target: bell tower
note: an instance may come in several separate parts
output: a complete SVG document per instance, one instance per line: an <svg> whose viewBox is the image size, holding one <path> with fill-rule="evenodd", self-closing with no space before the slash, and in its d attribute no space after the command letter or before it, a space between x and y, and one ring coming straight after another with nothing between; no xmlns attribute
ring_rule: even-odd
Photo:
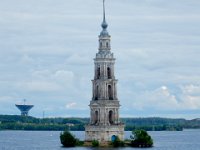
<svg viewBox="0 0 200 150"><path fill-rule="evenodd" d="M85 140L88 141L97 140L101 142L107 141L111 141L114 136L118 136L122 141L124 137L124 125L119 120L119 110L120 104L117 95L117 80L115 77L114 70L115 60L114 55L111 51L111 37L107 30L108 24L106 23L105 12L105 4L103 0L103 21L101 25L102 30L99 36L99 48L94 59L94 79L92 80L93 92L92 99L90 102L90 123L85 126Z"/></svg>

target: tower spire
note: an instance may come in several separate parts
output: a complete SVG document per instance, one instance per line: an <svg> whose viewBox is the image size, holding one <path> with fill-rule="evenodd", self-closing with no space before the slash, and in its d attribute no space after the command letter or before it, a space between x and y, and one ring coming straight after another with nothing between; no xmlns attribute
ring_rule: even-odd
<svg viewBox="0 0 200 150"><path fill-rule="evenodd" d="M101 25L104 30L106 30L106 29L108 25L106 22L105 11L105 0L103 0L103 20L102 25Z"/></svg>

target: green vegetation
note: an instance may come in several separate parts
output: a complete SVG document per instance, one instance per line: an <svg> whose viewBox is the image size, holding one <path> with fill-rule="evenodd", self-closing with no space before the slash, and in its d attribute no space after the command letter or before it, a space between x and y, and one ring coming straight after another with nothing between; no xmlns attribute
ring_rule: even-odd
<svg viewBox="0 0 200 150"><path fill-rule="evenodd" d="M79 145L79 140L75 138L76 137L69 132L70 131L65 131L60 134L60 138L61 144L65 147L74 147L78 145Z"/></svg>
<svg viewBox="0 0 200 150"><path fill-rule="evenodd" d="M178 125L174 124L175 125L147 125L139 126L141 125L136 126L132 125L126 125L125 128L126 131L131 131L141 129L148 131L181 131L183 130L183 126Z"/></svg>
<svg viewBox="0 0 200 150"><path fill-rule="evenodd" d="M78 131L84 131L84 125L89 122L89 119L87 118L43 118L45 119L36 118L28 116L9 115L8 115L0 115L0 130L28 130L35 131L33 130L42 131L50 130L57 131L63 131L67 130Z"/></svg>
<svg viewBox="0 0 200 150"><path fill-rule="evenodd" d="M125 130L129 131L138 130L136 129L141 129L149 131L161 131L165 130L170 131L179 131L183 130L184 127L185 129L185 123L188 121L184 119L177 119L159 118L123 118L121 119L126 125Z"/></svg>
<svg viewBox="0 0 200 150"><path fill-rule="evenodd" d="M99 147L99 141L95 140L93 140L92 143L92 147Z"/></svg>
<svg viewBox="0 0 200 150"><path fill-rule="evenodd" d="M152 147L153 145L153 141L150 135L148 135L148 133L144 130L134 130L136 131L132 131L132 135L129 137L132 139L131 144L132 147Z"/></svg>
<svg viewBox="0 0 200 150"><path fill-rule="evenodd" d="M114 147L124 147L125 146L124 142L120 140L118 136L115 136L117 137L113 140L115 141L112 141L113 148Z"/></svg>
<svg viewBox="0 0 200 150"><path fill-rule="evenodd" d="M44 130L65 131L63 130L80 131L84 131L84 126L89 122L89 118L45 118L43 119L31 117L29 116L27 117L15 115L0 115L0 130ZM183 119L178 119L156 118L122 118L121 121L126 124L125 129L127 131L131 131L141 129L148 131L161 131L165 130L170 131L180 131L184 129L182 128L200 128L200 119L187 120Z"/></svg>

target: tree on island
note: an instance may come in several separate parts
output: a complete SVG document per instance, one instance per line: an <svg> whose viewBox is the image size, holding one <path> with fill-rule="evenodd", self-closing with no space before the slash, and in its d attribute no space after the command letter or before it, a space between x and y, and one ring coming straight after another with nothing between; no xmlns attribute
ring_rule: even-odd
<svg viewBox="0 0 200 150"><path fill-rule="evenodd" d="M134 130L136 131L132 131L132 135L129 137L132 139L131 142L131 146L134 147L152 147L153 145L153 141L151 137L147 132L148 131L142 130Z"/></svg>
<svg viewBox="0 0 200 150"><path fill-rule="evenodd" d="M60 138L61 144L65 147L75 147L77 144L77 140L74 135L72 135L69 131L65 131L60 134Z"/></svg>

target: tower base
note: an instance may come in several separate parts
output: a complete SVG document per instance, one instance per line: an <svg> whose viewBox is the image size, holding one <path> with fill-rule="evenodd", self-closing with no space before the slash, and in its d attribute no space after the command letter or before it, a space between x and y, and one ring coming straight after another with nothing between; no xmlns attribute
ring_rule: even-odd
<svg viewBox="0 0 200 150"><path fill-rule="evenodd" d="M89 141L98 140L100 142L104 142L111 141L117 136L118 136L120 140L124 140L124 124L120 124L118 125L112 125L108 126L104 125L86 125L85 128L85 141Z"/></svg>

